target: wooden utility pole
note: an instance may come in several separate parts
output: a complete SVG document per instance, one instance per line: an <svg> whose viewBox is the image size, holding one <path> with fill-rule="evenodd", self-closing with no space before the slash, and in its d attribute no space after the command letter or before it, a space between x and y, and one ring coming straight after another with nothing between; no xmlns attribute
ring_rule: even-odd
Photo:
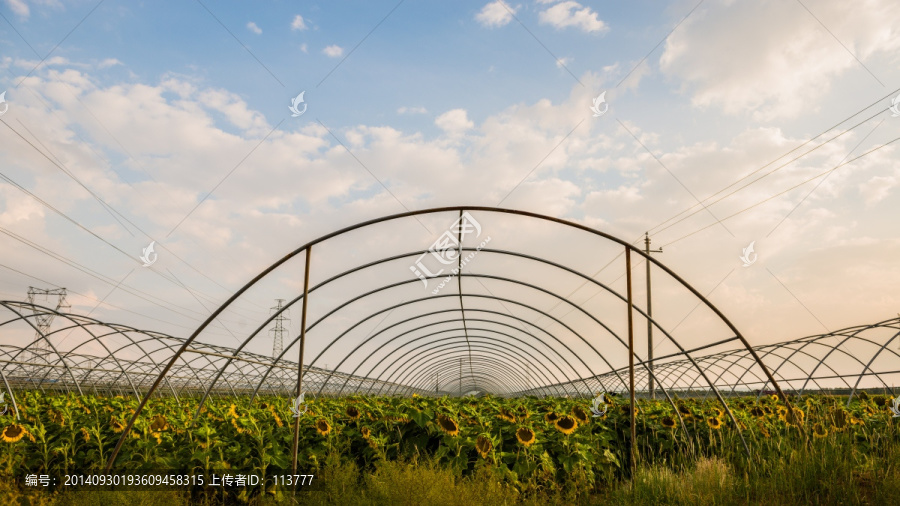
<svg viewBox="0 0 900 506"><path fill-rule="evenodd" d="M646 277L647 313L648 317L647 322L648 354L648 377L649 381L648 388L651 399L655 399L655 382L652 374L653 370L653 325L650 319L652 316L651 277L651 263L648 259L646 263ZM650 240L648 232L645 232L645 252L649 259L650 253L663 253L662 247L656 250L650 250Z"/></svg>

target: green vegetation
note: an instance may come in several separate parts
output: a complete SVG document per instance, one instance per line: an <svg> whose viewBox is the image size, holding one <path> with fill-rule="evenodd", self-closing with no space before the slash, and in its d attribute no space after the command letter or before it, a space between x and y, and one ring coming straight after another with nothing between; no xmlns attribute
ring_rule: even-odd
<svg viewBox="0 0 900 506"><path fill-rule="evenodd" d="M641 401L637 419L639 467L632 479L628 469L629 404L609 397L606 416L592 417L588 400L549 398L323 398L307 401L308 410L300 418L300 468L303 473L314 474L321 489L297 493L302 504L682 504L875 504L892 502L900 492L900 419L891 419L890 398L878 395L854 400L848 408L845 399L810 395L789 410L775 397L731 399L729 406L738 424L715 402L692 399L677 400L678 415L666 401ZM49 490L23 486L26 474L99 474L138 402L133 398L22 393L17 396L22 419L16 423L11 413L0 418L0 471L6 479L0 490L3 504L151 504L292 503L290 487L263 485L233 489L200 487L161 491ZM119 474L162 469L188 474L216 471L270 476L291 473L292 418L289 399L259 398L250 406L248 397L211 399L191 426L197 399L156 398L150 401L122 449L113 472ZM741 429L753 456L748 459L737 430Z"/></svg>

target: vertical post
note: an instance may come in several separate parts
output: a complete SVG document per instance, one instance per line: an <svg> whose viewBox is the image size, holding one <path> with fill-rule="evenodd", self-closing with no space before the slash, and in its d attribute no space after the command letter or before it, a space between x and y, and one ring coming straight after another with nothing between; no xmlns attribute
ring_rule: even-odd
<svg viewBox="0 0 900 506"><path fill-rule="evenodd" d="M459 397L462 397L462 374L463 360L464 359L460 358L460 362L459 383Z"/></svg>
<svg viewBox="0 0 900 506"><path fill-rule="evenodd" d="M626 282L627 286L628 330L629 373L630 391L630 401L631 405L630 414L631 430L630 453L631 472L633 477L636 470L636 428L635 401L634 358L634 338L633 315L632 281L630 248L626 247L625 253L626 265Z"/></svg>
<svg viewBox="0 0 900 506"><path fill-rule="evenodd" d="M653 374L653 332L651 319L652 315L651 277L651 262L647 259L646 266L646 282L647 304L647 326L648 348L647 360L648 362L648 376L649 380L648 387L651 399L655 399L655 384ZM648 232L645 232L645 249L648 259L651 253L663 253L662 248L655 250L650 250L650 241Z"/></svg>
<svg viewBox="0 0 900 506"><path fill-rule="evenodd" d="M296 394L298 398L302 393L302 382L303 368L307 315L309 288L311 246L307 248L306 255L304 277L304 292L302 304L301 326L300 333L300 345L298 365L297 390ZM300 416L294 419L294 428L292 458L292 474L297 474L299 438L299 432Z"/></svg>

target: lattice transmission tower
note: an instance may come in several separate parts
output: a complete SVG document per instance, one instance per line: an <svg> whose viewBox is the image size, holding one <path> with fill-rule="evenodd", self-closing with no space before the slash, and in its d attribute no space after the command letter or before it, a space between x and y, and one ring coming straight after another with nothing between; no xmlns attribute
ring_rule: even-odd
<svg viewBox="0 0 900 506"><path fill-rule="evenodd" d="M37 309L33 309L33 313L35 317L35 324L37 328L35 339L35 345L31 347L32 351L32 361L38 364L48 362L47 357L51 352L51 348L47 340L41 338L48 334L55 316L53 312L44 312ZM51 298L56 298L55 312L67 312L71 307L66 300L66 288L48 289L42 289L29 286L27 302L30 304L37 304L50 307Z"/></svg>
<svg viewBox="0 0 900 506"><path fill-rule="evenodd" d="M286 331L284 327L284 322L291 320L282 312L274 319L275 325L270 331L273 335L273 360L280 356L283 350L283 336ZM277 306L270 309L277 312L284 308L284 299L276 299Z"/></svg>

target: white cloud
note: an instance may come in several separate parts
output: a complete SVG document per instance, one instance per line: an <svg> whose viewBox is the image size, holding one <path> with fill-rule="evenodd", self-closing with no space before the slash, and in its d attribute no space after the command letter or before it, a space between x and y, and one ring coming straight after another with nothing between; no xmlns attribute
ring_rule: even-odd
<svg viewBox="0 0 900 506"><path fill-rule="evenodd" d="M409 107L403 106L397 109L397 114L426 114L428 110L424 107Z"/></svg>
<svg viewBox="0 0 900 506"><path fill-rule="evenodd" d="M262 29L259 28L255 23L255 22L250 21L252 22L248 22L246 26L247 26L248 30L249 30L257 35L262 34Z"/></svg>
<svg viewBox="0 0 900 506"><path fill-rule="evenodd" d="M466 110L462 109L453 109L442 114L435 119L435 125L437 126L449 134L459 134L464 132L469 129L473 128L474 123L468 119Z"/></svg>
<svg viewBox="0 0 900 506"><path fill-rule="evenodd" d="M728 114L751 114L756 121L795 117L829 106L822 100L832 88L832 81L839 76L853 72L873 84L877 84L863 67L800 5L771 0L750 3L742 2L707 3L683 23L667 40L659 65L667 75L681 80L683 90L689 92L695 105L703 107L719 107ZM900 18L900 4L892 0L870 0L865 8L839 0L827 0L810 6L817 18L864 63L876 53L893 54L900 48L900 28L895 21Z"/></svg>
<svg viewBox="0 0 900 506"><path fill-rule="evenodd" d="M308 53L308 46L306 43L302 43L304 44L301 44L300 49L303 53Z"/></svg>
<svg viewBox="0 0 900 506"><path fill-rule="evenodd" d="M5 0L10 9L17 15L27 18L30 14L30 10L27 4L22 0Z"/></svg>
<svg viewBox="0 0 900 506"><path fill-rule="evenodd" d="M558 68L562 68L566 66L571 63L574 59L575 58L569 57L561 57L556 61L556 65Z"/></svg>
<svg viewBox="0 0 900 506"><path fill-rule="evenodd" d="M117 59L113 58L107 58L102 61L98 64L98 68L108 68L113 66L122 65L122 62Z"/></svg>
<svg viewBox="0 0 900 506"><path fill-rule="evenodd" d="M539 21L544 24L548 24L558 29L570 27L575 27L585 32L595 32L608 30L608 26L599 18L597 13L577 2L569 0L555 5L543 11L539 15Z"/></svg>
<svg viewBox="0 0 900 506"><path fill-rule="evenodd" d="M517 9L507 5L501 0L497 0L483 6L483 7L475 17L475 20L483 26L491 28L505 26L513 19L513 15Z"/></svg>
<svg viewBox="0 0 900 506"><path fill-rule="evenodd" d="M343 49L339 46L335 45L331 45L323 48L323 53L328 56L334 58L340 57L343 53Z"/></svg>
<svg viewBox="0 0 900 506"><path fill-rule="evenodd" d="M298 14L294 18L291 24L291 30L298 31L306 30L307 26L302 16Z"/></svg>

